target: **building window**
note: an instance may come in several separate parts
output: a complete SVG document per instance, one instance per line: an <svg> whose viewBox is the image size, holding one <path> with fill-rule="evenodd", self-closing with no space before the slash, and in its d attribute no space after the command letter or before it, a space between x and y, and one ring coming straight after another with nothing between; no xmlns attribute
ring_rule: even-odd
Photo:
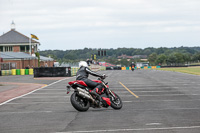
<svg viewBox="0 0 200 133"><path fill-rule="evenodd" d="M25 52L25 46L20 46L20 52Z"/></svg>
<svg viewBox="0 0 200 133"><path fill-rule="evenodd" d="M0 52L3 52L3 46L0 46Z"/></svg>
<svg viewBox="0 0 200 133"><path fill-rule="evenodd" d="M12 52L13 50L12 46L5 46L3 51L6 52Z"/></svg>
<svg viewBox="0 0 200 133"><path fill-rule="evenodd" d="M29 45L23 45L25 46L20 46L20 52L29 52Z"/></svg>
<svg viewBox="0 0 200 133"><path fill-rule="evenodd" d="M27 45L26 44L25 50L26 48L26 52L29 52L29 47L31 46Z"/></svg>

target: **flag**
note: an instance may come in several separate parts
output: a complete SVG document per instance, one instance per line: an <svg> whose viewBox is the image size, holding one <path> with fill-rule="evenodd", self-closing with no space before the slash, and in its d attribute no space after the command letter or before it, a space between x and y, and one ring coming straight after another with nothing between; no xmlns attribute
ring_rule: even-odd
<svg viewBox="0 0 200 133"><path fill-rule="evenodd" d="M35 35L31 34L31 38L33 38L39 40L39 38Z"/></svg>

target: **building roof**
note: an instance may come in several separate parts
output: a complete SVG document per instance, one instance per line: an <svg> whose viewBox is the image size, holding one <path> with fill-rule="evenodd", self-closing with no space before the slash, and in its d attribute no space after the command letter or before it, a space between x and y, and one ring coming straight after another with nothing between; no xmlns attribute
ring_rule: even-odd
<svg viewBox="0 0 200 133"><path fill-rule="evenodd" d="M29 54L22 52L0 52L0 57L4 59L37 59L37 57L34 57Z"/></svg>
<svg viewBox="0 0 200 133"><path fill-rule="evenodd" d="M49 57L41 56L40 54L40 60L43 61L54 61L54 59Z"/></svg>
<svg viewBox="0 0 200 133"><path fill-rule="evenodd" d="M25 43L29 43L29 40L30 38L20 33L15 30L11 29L13 30L11 30L4 34L0 36L0 44L10 44ZM40 43L36 41L31 39L31 43Z"/></svg>
<svg viewBox="0 0 200 133"><path fill-rule="evenodd" d="M127 58L130 59L134 57L132 56L128 56L125 54L120 55L122 56L118 56L118 58L127 59Z"/></svg>

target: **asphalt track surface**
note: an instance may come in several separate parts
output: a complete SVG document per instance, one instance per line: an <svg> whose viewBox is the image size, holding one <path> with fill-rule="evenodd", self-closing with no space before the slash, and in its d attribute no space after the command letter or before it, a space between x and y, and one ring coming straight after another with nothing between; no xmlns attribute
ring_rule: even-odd
<svg viewBox="0 0 200 133"><path fill-rule="evenodd" d="M123 101L123 108L120 110L115 110L111 108L107 108L95 109L91 108L86 112L77 112L72 106L69 99L72 92L70 92L70 95L66 95L66 91L65 87L68 81L74 80L74 78L48 82L43 80L39 81L32 80L34 82L38 82L42 83L46 82L47 86L27 95L13 100L0 106L0 133L72 133L70 132L79 133L114 132L127 133L131 132L138 133L200 133L200 76L198 76L173 72L150 70L137 70L133 72L131 71L112 70L110 71L102 71L99 73L106 73L109 77L105 80L109 82L110 88L120 96ZM92 77L90 78L94 79L96 78Z"/></svg>

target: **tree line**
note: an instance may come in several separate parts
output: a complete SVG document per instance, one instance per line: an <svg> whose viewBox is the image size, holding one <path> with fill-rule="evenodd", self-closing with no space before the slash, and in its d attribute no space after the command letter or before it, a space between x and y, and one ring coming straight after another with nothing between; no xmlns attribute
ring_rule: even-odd
<svg viewBox="0 0 200 133"><path fill-rule="evenodd" d="M142 55L147 55L148 62L152 65L159 65L157 64L166 65L180 65L187 64L193 62L199 62L200 58L200 47L178 47L168 48L164 47L156 48L151 47L142 49L138 48L122 48L112 49L114 48L106 49L96 49L88 48L73 50L48 50L40 51L40 55L47 56L49 56L53 58L59 62L71 62L71 63L80 61L81 60L85 60L90 59L92 54L94 54L98 55L98 51L101 50L106 50L106 56L97 56L98 61L106 61L110 63L117 64L125 65L126 66L130 64L131 62L136 61L142 61L139 59L129 59L131 60L124 59L118 60L117 57L123 55L121 54L126 54L127 56Z"/></svg>

